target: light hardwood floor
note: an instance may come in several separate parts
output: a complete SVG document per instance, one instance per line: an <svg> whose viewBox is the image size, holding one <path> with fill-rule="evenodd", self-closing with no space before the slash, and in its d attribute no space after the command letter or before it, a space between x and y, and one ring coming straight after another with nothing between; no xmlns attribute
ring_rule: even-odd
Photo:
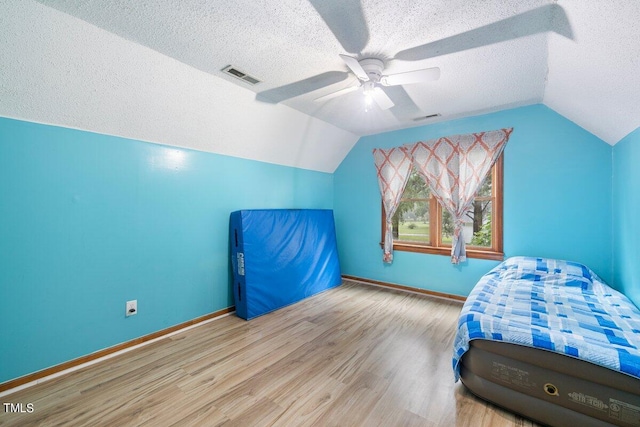
<svg viewBox="0 0 640 427"><path fill-rule="evenodd" d="M345 281L342 286L248 322L232 316L222 318L76 372L0 398L4 402L33 404L34 412L20 414L0 412L0 425L95 426L373 426L536 426L530 422L474 397L459 383L454 385L451 364L452 343L461 303Z"/></svg>

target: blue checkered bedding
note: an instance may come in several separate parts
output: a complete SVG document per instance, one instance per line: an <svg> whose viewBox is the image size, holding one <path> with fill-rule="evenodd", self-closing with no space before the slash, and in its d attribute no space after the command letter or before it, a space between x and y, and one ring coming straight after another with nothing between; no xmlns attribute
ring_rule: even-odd
<svg viewBox="0 0 640 427"><path fill-rule="evenodd" d="M459 378L459 361L469 348L469 341L475 339L501 341L549 350L591 362L635 377L640 378L640 311L628 298L608 286L586 266L573 262L540 258L514 257L506 260L481 278L470 294L461 311L454 346L453 365L456 383Z"/></svg>

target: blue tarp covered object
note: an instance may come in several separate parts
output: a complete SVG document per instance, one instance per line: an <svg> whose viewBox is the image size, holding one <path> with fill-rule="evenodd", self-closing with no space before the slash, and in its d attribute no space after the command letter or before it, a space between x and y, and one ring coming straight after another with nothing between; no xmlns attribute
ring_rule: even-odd
<svg viewBox="0 0 640 427"><path fill-rule="evenodd" d="M247 320L291 304L330 288L340 285L342 280L338 258L333 212L329 210L289 209L277 209L273 210L244 210L232 212L230 218L230 231L231 259L233 271L233 289L237 316Z"/></svg>

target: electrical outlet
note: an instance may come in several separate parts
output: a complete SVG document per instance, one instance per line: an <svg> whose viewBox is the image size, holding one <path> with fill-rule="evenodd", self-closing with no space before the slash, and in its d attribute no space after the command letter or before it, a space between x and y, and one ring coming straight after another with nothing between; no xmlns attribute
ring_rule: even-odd
<svg viewBox="0 0 640 427"><path fill-rule="evenodd" d="M126 317L133 316L131 315L135 315L138 313L137 304L137 300L126 301L126 314L125 312Z"/></svg>

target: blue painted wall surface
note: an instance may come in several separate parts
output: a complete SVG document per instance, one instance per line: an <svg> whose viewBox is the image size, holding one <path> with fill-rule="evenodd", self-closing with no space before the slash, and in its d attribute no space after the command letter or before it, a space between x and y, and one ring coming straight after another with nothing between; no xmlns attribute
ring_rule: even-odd
<svg viewBox="0 0 640 427"><path fill-rule="evenodd" d="M240 209L263 208L333 208L333 175L56 127L0 118L0 326L0 383L233 305L229 276L228 237L229 212ZM138 299L139 314L129 318L124 317L125 300Z"/></svg>
<svg viewBox="0 0 640 427"><path fill-rule="evenodd" d="M631 299L640 308L640 127L616 144L613 148L613 205L614 227L614 285Z"/></svg>
<svg viewBox="0 0 640 427"><path fill-rule="evenodd" d="M334 174L335 194L334 207L342 272L346 274L458 295L467 295L480 276L496 265L495 261L472 259L459 266L452 266L448 257L395 251L393 265L385 265L381 259L381 203L372 154L372 148L386 148L442 136L513 127L514 131L505 151L504 216L504 248L506 256L525 255L570 259L587 264L606 281L610 281L612 274L611 147L598 138L543 105L534 105L480 116L369 136L361 138Z"/></svg>

